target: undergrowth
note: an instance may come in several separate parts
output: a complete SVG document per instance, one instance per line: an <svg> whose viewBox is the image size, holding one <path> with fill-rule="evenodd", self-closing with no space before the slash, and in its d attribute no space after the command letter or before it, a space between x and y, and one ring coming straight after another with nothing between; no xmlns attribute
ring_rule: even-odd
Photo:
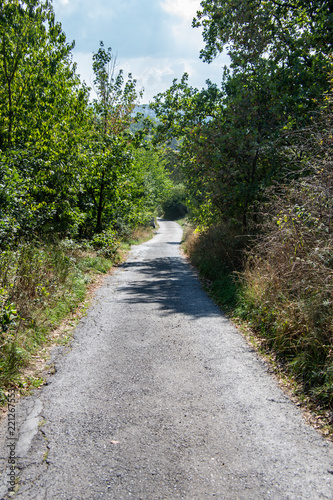
<svg viewBox="0 0 333 500"><path fill-rule="evenodd" d="M25 242L10 250L5 250L0 253L0 406L5 400L6 389L13 386L23 388L22 374L33 356L48 342L51 332L84 301L88 287L98 275L107 273L111 267L122 259L131 244L152 236L152 230L145 228L140 228L133 232L127 241L118 241L114 233L104 233L92 242L77 242L67 239L55 243Z"/></svg>
<svg viewBox="0 0 333 500"><path fill-rule="evenodd" d="M332 212L333 187L332 176L320 173L284 189L283 198L279 197L272 201L264 225L265 232L253 249L248 258L242 277L243 286L236 314L249 323L251 327L264 339L268 348L273 350L286 371L292 374L302 386L305 393L318 404L333 411L333 235Z"/></svg>
<svg viewBox="0 0 333 500"><path fill-rule="evenodd" d="M189 232L185 238L185 250L205 280L207 290L220 307L238 322L242 321L260 341L261 348L267 353L271 352L280 370L295 381L299 395L304 396L317 411L324 412L329 425L333 424L333 219L333 176L330 168L320 168L304 179L279 188L278 193L271 192L270 203L266 205L260 234L255 241L249 239L233 225L225 224L211 228L203 233Z"/></svg>
<svg viewBox="0 0 333 500"><path fill-rule="evenodd" d="M227 223L212 227L203 232L194 231L189 227L185 230L184 237L184 250L189 256L192 262L199 271L204 280L205 287L215 301L225 312L229 312L233 310L237 303L239 284L237 273L241 270L243 265L244 251L248 244L249 239L247 235L240 230L239 227Z"/></svg>

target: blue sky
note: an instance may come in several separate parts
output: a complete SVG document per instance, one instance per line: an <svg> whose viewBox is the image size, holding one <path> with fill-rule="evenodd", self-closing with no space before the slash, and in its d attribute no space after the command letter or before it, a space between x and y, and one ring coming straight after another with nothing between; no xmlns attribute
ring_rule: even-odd
<svg viewBox="0 0 333 500"><path fill-rule="evenodd" d="M189 82L194 87L202 88L208 78L219 84L221 80L223 67L228 61L227 56L222 55L211 64L203 63L199 58L200 49L204 46L200 29L193 29L191 25L192 19L200 8L200 0L53 0L56 21L60 22L69 42L75 39L75 48L73 52L73 58L78 67L78 72L91 88L93 84L92 54L98 50L100 39L104 42L105 47L111 47L117 56L117 65L127 73L131 72L138 83L138 89L145 88L142 104L151 101L157 93L165 91L171 85L174 78L180 79L184 72L189 73Z"/></svg>

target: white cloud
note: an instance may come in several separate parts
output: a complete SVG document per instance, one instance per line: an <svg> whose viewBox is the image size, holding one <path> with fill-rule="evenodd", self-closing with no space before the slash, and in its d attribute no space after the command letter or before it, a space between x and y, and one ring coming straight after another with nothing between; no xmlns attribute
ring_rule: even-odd
<svg viewBox="0 0 333 500"><path fill-rule="evenodd" d="M203 47L202 32L201 28L192 29L192 21L200 7L200 0L161 0L161 8L171 16L172 22L169 23L172 34L172 38L175 51L175 57L179 53L192 55L196 54L198 58L200 51Z"/></svg>
<svg viewBox="0 0 333 500"><path fill-rule="evenodd" d="M161 6L164 10L170 14L176 15L182 19L187 22L192 20L196 13L200 8L200 0L162 0Z"/></svg>
<svg viewBox="0 0 333 500"><path fill-rule="evenodd" d="M137 58L119 58L117 62L118 69L123 69L125 77L130 72L137 81L137 90L144 88L144 93L142 103L147 103L153 101L154 96L161 92L166 91L171 85L174 79L180 80L184 72L189 73L189 84L200 89L205 86L205 80L210 79L219 85L221 81L223 61L208 65L195 58L167 58L139 57ZM78 72L86 84L92 88L91 94L91 98L95 97L93 86L92 55L89 53L74 53L74 59L78 67Z"/></svg>
<svg viewBox="0 0 333 500"><path fill-rule="evenodd" d="M175 45L182 51L187 50L192 54L196 53L199 58L200 49L203 47L203 43L199 33L185 23L174 25L172 27L172 32L174 40Z"/></svg>
<svg viewBox="0 0 333 500"><path fill-rule="evenodd" d="M69 13L74 11L78 8L80 4L80 0L53 0L53 7L55 12L65 13Z"/></svg>
<svg viewBox="0 0 333 500"><path fill-rule="evenodd" d="M200 49L204 46L200 29L191 28L191 21L200 7L200 0L125 0L121 2L115 0L54 0L56 19L60 21L69 41L75 39L76 43L73 53L73 59L77 64L77 71L89 87L93 87L92 54L98 50L99 40L103 40L106 47L111 46L118 55L118 67L123 69L125 74L130 72L137 81L137 89L145 88L143 103L151 102L154 96L167 90L175 79L180 79L185 71L189 74L189 84L194 87L202 88L208 78L220 85L222 74L222 66L229 63L224 54L211 64L203 63L199 58Z"/></svg>
<svg viewBox="0 0 333 500"><path fill-rule="evenodd" d="M92 87L94 78L92 67L93 60L92 59L92 53L87 53L79 52L75 51L73 55L73 60L77 65L77 72L80 76L81 81L84 80L89 87Z"/></svg>

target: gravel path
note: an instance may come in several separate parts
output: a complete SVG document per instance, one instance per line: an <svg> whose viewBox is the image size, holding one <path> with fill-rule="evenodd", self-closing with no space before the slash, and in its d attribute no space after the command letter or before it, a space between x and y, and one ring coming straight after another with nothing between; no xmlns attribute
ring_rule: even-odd
<svg viewBox="0 0 333 500"><path fill-rule="evenodd" d="M108 278L97 294L93 305L76 330L71 351L55 355L57 371L45 386L15 406L19 434L15 449L19 467L18 482L20 486L15 499L164 499L308 499L333 498L333 446L303 422L300 410L293 405L270 376L265 365L202 290L191 268L178 252L182 232L178 223L161 221L158 233L152 240L133 249L127 262ZM10 447L5 423L1 435L1 454L3 469L7 464ZM0 497L7 498L6 485L10 468L2 474Z"/></svg>

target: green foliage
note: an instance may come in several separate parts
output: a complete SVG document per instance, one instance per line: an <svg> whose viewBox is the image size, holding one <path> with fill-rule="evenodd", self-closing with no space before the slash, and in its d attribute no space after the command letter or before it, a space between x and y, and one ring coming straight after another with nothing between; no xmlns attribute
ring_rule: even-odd
<svg viewBox="0 0 333 500"><path fill-rule="evenodd" d="M163 202L162 205L163 216L167 219L175 220L183 217L188 213L187 204L187 193L185 188L183 184L179 184L174 186L169 195Z"/></svg>
<svg viewBox="0 0 333 500"><path fill-rule="evenodd" d="M17 311L14 304L10 302L9 303L7 298L4 302L3 297L6 293L6 289L2 288L1 290L0 288L0 295L2 299L2 304L1 317L0 315L1 320L1 324L2 332L7 332L10 327L16 326L16 321L18 317Z"/></svg>
<svg viewBox="0 0 333 500"><path fill-rule="evenodd" d="M100 251L104 256L109 257L114 257L116 253L119 246L119 242L117 232L110 229L94 235L92 242L92 247Z"/></svg>
<svg viewBox="0 0 333 500"><path fill-rule="evenodd" d="M116 60L112 53L111 48L105 49L102 41L100 47L93 57L94 82L97 96L93 104L93 111L92 130L89 143L86 143L83 159L85 169L84 176L84 202L87 213L85 232L93 222L94 230L98 232L116 222L120 212L125 214L131 201L134 182L133 169L133 156L131 143L135 144L135 138L130 132L129 127L134 120L132 114L138 99L143 94L136 91L136 82L129 73L127 81L124 80L123 71L116 72Z"/></svg>
<svg viewBox="0 0 333 500"><path fill-rule="evenodd" d="M22 239L53 237L92 238L95 233L124 224L130 228L146 219L148 213L153 212L168 184L162 162L157 166L157 158L153 160L154 168L140 162L138 150L145 132L130 133L130 125L134 122L133 111L141 92L136 92L136 82L130 73L125 81L122 70L116 72L116 61L110 49L105 49L102 41L97 53L93 57L97 98L91 105L88 101L88 89L78 80L71 56L72 44L68 44L60 24L56 23L51 4L36 0L15 1L0 2L0 240L0 248L12 247ZM141 183L146 186L140 190Z"/></svg>
<svg viewBox="0 0 333 500"><path fill-rule="evenodd" d="M290 49L294 49L304 59L310 55L313 50L320 52L326 55L330 53L329 47L332 42L331 24L332 20L332 9L329 3L319 0L308 2L304 0L279 1L271 0L263 2L259 0L203 0L201 4L202 10L197 13L197 17L193 22L194 27L203 26L203 38L206 44L205 48L201 52L201 56L205 61L210 61L215 57L226 47L233 60L241 58L247 59L256 58L258 54L263 54L288 61L289 56L293 57Z"/></svg>
<svg viewBox="0 0 333 500"><path fill-rule="evenodd" d="M51 5L37 0L29 0L25 2L10 1L1 2L0 27L0 103L0 184L1 238L10 243L22 236L30 236L34 233L76 233L82 221L83 215L76 204L81 187L77 165L77 158L87 113L88 92L86 88L81 86L71 60L71 45L67 44L60 25L55 22Z"/></svg>
<svg viewBox="0 0 333 500"><path fill-rule="evenodd" d="M112 53L110 46L106 51L103 42L100 42L100 46L98 52L93 55L93 70L95 74L95 78L94 82L97 98L94 102L94 106L98 125L102 136L113 134L118 135L123 132L128 131L130 125L133 121L132 113L139 97L143 95L142 91L136 92L136 81L129 72L126 83L123 75L123 70L119 70L116 74L116 58Z"/></svg>
<svg viewBox="0 0 333 500"><path fill-rule="evenodd" d="M94 273L106 273L110 268L114 260L98 254L90 248L86 249L69 240L65 240L59 243L43 245L22 244L15 250L7 250L2 252L0 257L0 392L11 384L20 385L20 374L22 367L26 366L30 355L47 340L48 334L52 330L82 302L85 296L87 287L91 280L90 275Z"/></svg>
<svg viewBox="0 0 333 500"><path fill-rule="evenodd" d="M231 67L224 72L221 90L210 82L201 92L188 86L186 73L180 81L174 81L170 89L156 97L153 105L159 120L156 132L156 139L168 143L175 137L181 139L179 156L182 162L184 178L191 198L197 204L197 220L203 221L206 212L209 218L205 224L230 219L240 222L251 231L258 221L258 206L265 199L267 187L275 183L297 178L306 173L298 161L302 151L295 136L291 132L309 125L323 95L329 88L329 75L331 70L330 45L324 45L330 37L331 10L320 2L315 2L309 6L304 2L283 2L252 0L206 0L201 3L202 11L198 13L193 26L203 26L203 35L206 46L200 55L209 62L226 48L231 59ZM317 22L327 30L322 32ZM205 211L200 213L200 206Z"/></svg>
<svg viewBox="0 0 333 500"><path fill-rule="evenodd" d="M169 195L170 192L173 188L173 184L166 169L166 165L165 152L162 150L146 149L138 149L134 151L133 180L133 197L136 202L136 206L140 208L141 214L141 218L138 222L143 223L152 217L155 213L157 209Z"/></svg>

